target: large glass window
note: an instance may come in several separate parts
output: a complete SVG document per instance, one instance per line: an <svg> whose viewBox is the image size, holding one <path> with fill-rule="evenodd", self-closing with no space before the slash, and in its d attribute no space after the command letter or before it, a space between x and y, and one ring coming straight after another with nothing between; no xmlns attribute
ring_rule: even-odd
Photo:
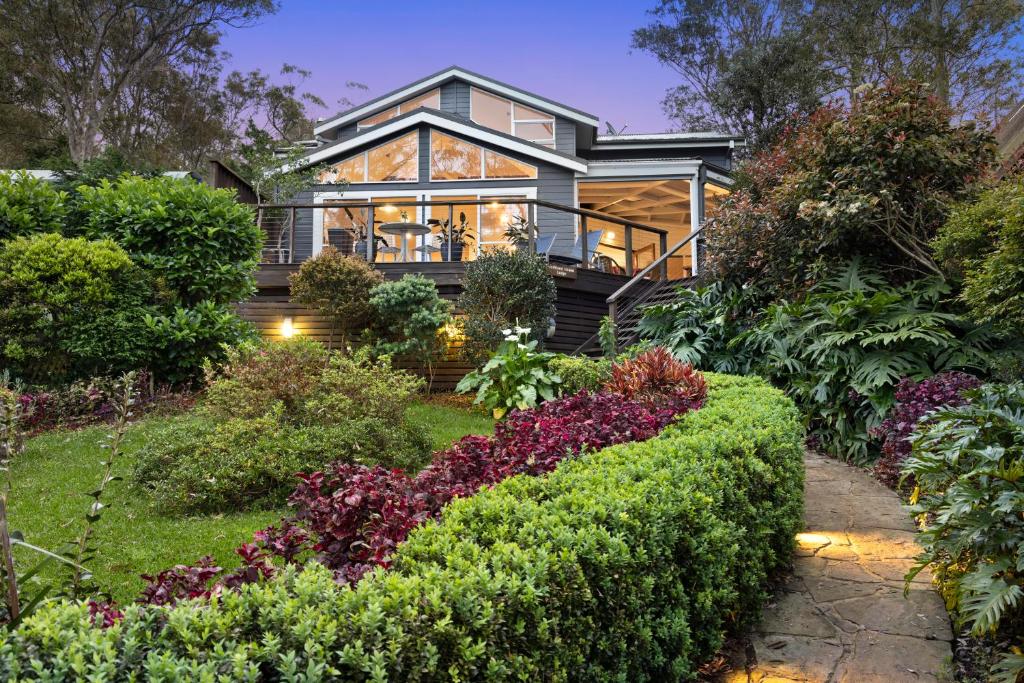
<svg viewBox="0 0 1024 683"><path fill-rule="evenodd" d="M409 99L393 107L361 120L357 124L357 129L365 129L379 124L420 107L440 109L440 89L435 89Z"/></svg>
<svg viewBox="0 0 1024 683"><path fill-rule="evenodd" d="M471 88L471 119L478 124L546 146L554 148L555 140L555 120L553 116L493 94L476 88Z"/></svg>
<svg viewBox="0 0 1024 683"><path fill-rule="evenodd" d="M436 131L431 131L431 180L437 181L448 180L493 179L533 179L537 177L537 168L504 155Z"/></svg>
<svg viewBox="0 0 1024 683"><path fill-rule="evenodd" d="M418 133L415 131L337 163L324 170L318 178L322 184L378 182L414 182L418 180Z"/></svg>

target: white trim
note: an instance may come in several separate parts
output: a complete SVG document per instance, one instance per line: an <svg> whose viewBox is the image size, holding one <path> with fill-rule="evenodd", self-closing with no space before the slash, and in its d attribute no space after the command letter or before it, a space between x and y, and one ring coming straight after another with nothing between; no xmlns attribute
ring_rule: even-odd
<svg viewBox="0 0 1024 683"><path fill-rule="evenodd" d="M690 177L698 174L703 162L698 160L624 160L590 161L588 172L577 176L582 179L645 176L672 177Z"/></svg>
<svg viewBox="0 0 1024 683"><path fill-rule="evenodd" d="M546 148L538 148L527 142L522 142L451 120L433 113L428 110L421 110L397 121L383 123L366 130L359 135L344 142L321 149L291 165L286 165L283 170L301 168L338 155L343 154L347 151L415 125L426 124L500 147L581 173L587 173L588 164L581 160L570 159Z"/></svg>
<svg viewBox="0 0 1024 683"><path fill-rule="evenodd" d="M519 100L531 107L550 112L562 117L595 127L599 125L598 119L547 101L514 88L500 84L457 68L450 68L426 80L407 86L384 97L361 106L348 112L328 120L314 128L314 134L320 134L345 125L353 121L365 118L368 113L387 108L419 92L424 92L439 86L444 82L455 77L486 90Z"/></svg>
<svg viewBox="0 0 1024 683"><path fill-rule="evenodd" d="M714 132L683 132L679 133L645 133L631 134L599 135L595 136L595 143L636 142L679 141L726 142L736 143L741 146L745 146L745 139L741 136L735 136Z"/></svg>
<svg viewBox="0 0 1024 683"><path fill-rule="evenodd" d="M341 192L335 191L314 192L313 204L321 205L331 200L363 200L369 202L378 197L391 197L407 195L414 196L416 201L423 200L429 201L436 197L473 195L477 197L521 196L527 199L537 199L537 185L531 185L522 187L481 188L477 187L436 189L422 188L411 189L350 191ZM324 234L323 225L324 211L314 208L312 246L312 255L315 256L322 251ZM415 209L415 222L424 222L429 207L418 205ZM478 205L477 227L480 223L480 205ZM477 247L479 251L479 240L476 240Z"/></svg>

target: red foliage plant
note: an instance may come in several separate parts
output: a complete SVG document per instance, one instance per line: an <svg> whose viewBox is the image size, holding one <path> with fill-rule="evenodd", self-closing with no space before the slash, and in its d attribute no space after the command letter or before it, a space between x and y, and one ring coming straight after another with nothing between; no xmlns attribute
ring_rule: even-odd
<svg viewBox="0 0 1024 683"><path fill-rule="evenodd" d="M874 474L881 482L894 489L899 486L902 464L912 449L908 438L916 428L922 417L939 408L960 406L967 402L963 392L979 387L981 383L976 377L965 373L952 371L938 374L930 378L917 382L909 378L903 378L898 385L895 394L896 402L887 419L870 432L873 437L882 441L883 454L874 467Z"/></svg>
<svg viewBox="0 0 1024 683"><path fill-rule="evenodd" d="M655 347L633 358L613 365L610 379L604 388L608 391L620 394L628 398L647 401L673 410L680 413L698 408L706 396L707 386L704 377L689 364L675 359L665 347Z"/></svg>
<svg viewBox="0 0 1024 683"><path fill-rule="evenodd" d="M257 533L254 541L238 550L245 566L209 587L222 571L207 557L196 567L179 566L151 578L140 602L166 605L182 598L207 597L216 590L266 578L272 574L271 556L292 564L302 562L313 552L317 560L333 570L338 582L351 584L376 567L388 567L395 549L419 523L439 516L444 506L454 498L473 495L481 489L518 474L539 475L552 471L562 460L616 444L650 439L680 414L699 407L707 391L702 376L677 361L665 363L658 354L630 367L644 373L645 381L630 380L634 398L618 393L578 394L547 402L534 409L511 411L492 437L470 435L434 455L432 463L415 476L377 466L338 463L329 471L300 475L300 483L288 501L296 510L294 517ZM619 377L632 379L633 373L622 371ZM661 391L667 392L664 400L654 400Z"/></svg>

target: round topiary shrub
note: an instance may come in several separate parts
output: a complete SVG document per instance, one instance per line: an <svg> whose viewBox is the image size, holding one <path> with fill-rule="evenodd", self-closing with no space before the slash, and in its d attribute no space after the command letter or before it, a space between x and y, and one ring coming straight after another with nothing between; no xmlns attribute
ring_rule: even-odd
<svg viewBox="0 0 1024 683"><path fill-rule="evenodd" d="M550 320L555 314L557 288L544 260L524 250L488 252L467 265L458 307L464 313L465 355L475 363L479 363L495 350L505 336L501 330L517 326L530 329L532 338L542 343Z"/></svg>
<svg viewBox="0 0 1024 683"><path fill-rule="evenodd" d="M319 254L303 262L298 271L290 276L291 296L298 303L313 308L331 321L332 329L329 346L333 347L335 332L340 336L340 349L347 353L347 342L350 335L365 328L369 321L372 311L369 301L371 289L383 282L383 276L363 259L343 255L332 247L325 247Z"/></svg>

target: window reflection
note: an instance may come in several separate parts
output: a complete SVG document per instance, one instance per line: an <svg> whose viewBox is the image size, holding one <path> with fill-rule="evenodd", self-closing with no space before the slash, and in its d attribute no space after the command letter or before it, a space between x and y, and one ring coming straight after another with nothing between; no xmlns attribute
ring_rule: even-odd
<svg viewBox="0 0 1024 683"><path fill-rule="evenodd" d="M478 124L542 145L555 148L555 118L551 115L476 88L471 88L471 119Z"/></svg>
<svg viewBox="0 0 1024 683"><path fill-rule="evenodd" d="M323 184L378 182L401 182L418 180L418 154L419 150L418 133L414 131L396 139L332 165L320 173L319 182Z"/></svg>
<svg viewBox="0 0 1024 683"><path fill-rule="evenodd" d="M431 180L503 179L531 179L537 177L537 168L504 155L484 149L480 146L431 130Z"/></svg>
<svg viewBox="0 0 1024 683"><path fill-rule="evenodd" d="M409 99L393 107L361 120L357 124L357 129L365 129L379 124L420 107L426 107L440 110L440 89L435 89Z"/></svg>

